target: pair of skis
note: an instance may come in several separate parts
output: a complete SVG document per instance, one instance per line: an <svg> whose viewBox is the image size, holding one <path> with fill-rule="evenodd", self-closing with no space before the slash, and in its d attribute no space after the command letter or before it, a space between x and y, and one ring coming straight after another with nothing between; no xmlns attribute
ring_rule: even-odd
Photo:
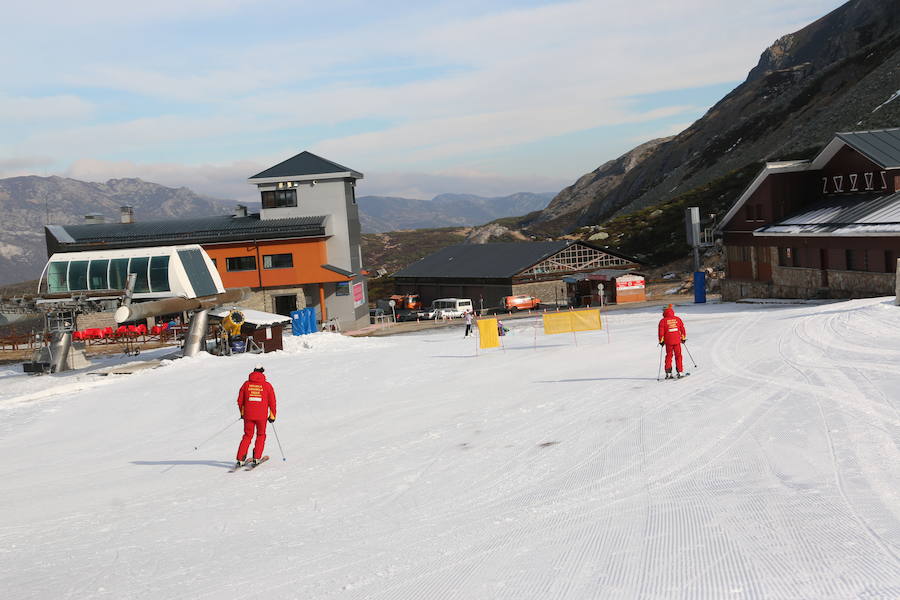
<svg viewBox="0 0 900 600"><path fill-rule="evenodd" d="M250 471L254 469L269 459L267 455L260 458L258 462L254 463L251 461L246 462L240 466L236 465L233 468L229 469L228 473L233 473L241 469L242 466L244 471Z"/></svg>

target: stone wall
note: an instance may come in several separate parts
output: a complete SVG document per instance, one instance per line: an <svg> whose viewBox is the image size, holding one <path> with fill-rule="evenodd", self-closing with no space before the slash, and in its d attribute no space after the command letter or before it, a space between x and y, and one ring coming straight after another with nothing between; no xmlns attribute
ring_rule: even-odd
<svg viewBox="0 0 900 600"><path fill-rule="evenodd" d="M529 295L540 299L543 304L553 304L555 301L561 304L567 302L567 295L566 284L560 280L522 283L514 283L512 289L512 295Z"/></svg>
<svg viewBox="0 0 900 600"><path fill-rule="evenodd" d="M114 318L114 312L100 312L98 313L93 313L81 314L77 316L76 327L77 330L82 330L90 328L102 328L111 327L114 329L119 327Z"/></svg>
<svg viewBox="0 0 900 600"><path fill-rule="evenodd" d="M744 298L778 298L791 299L876 297L900 293L900 282L894 273L883 273L856 271L827 270L827 287L825 287L821 269L813 269L773 266L772 282L745 281L726 279L722 281L722 301L734 301Z"/></svg>
<svg viewBox="0 0 900 600"><path fill-rule="evenodd" d="M249 309L272 313L275 313L275 306L274 297L279 296L283 296L296 295L297 309L307 308L306 299L303 286L293 288L264 289L251 291L249 297L240 303L241 307Z"/></svg>

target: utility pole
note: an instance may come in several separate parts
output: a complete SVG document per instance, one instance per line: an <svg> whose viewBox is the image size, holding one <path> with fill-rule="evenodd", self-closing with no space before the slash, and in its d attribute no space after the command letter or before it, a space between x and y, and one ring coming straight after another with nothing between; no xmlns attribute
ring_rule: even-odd
<svg viewBox="0 0 900 600"><path fill-rule="evenodd" d="M693 275L695 303L706 303L705 278L706 273L701 270L699 247L701 242L700 237L700 228L699 207L689 207L685 209L685 215L686 237L688 245L692 246L694 275Z"/></svg>

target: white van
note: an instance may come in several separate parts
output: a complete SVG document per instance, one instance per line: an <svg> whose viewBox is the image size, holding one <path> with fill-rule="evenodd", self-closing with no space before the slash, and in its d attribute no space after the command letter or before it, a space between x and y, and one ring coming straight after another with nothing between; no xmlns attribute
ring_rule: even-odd
<svg viewBox="0 0 900 600"><path fill-rule="evenodd" d="M473 311L473 304L471 299L447 298L434 300L432 304L433 319L450 318L460 317L467 312Z"/></svg>

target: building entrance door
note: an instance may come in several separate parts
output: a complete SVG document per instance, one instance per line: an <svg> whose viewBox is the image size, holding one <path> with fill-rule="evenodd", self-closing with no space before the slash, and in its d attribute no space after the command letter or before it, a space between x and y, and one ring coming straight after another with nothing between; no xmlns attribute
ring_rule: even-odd
<svg viewBox="0 0 900 600"><path fill-rule="evenodd" d="M283 296L274 296L274 303L275 313L280 315L289 316L291 312L297 310L297 300L296 295L287 295Z"/></svg>
<svg viewBox="0 0 900 600"><path fill-rule="evenodd" d="M819 252L820 257L821 279L821 286L826 288L829 286L828 279L828 253L827 249L822 248Z"/></svg>

